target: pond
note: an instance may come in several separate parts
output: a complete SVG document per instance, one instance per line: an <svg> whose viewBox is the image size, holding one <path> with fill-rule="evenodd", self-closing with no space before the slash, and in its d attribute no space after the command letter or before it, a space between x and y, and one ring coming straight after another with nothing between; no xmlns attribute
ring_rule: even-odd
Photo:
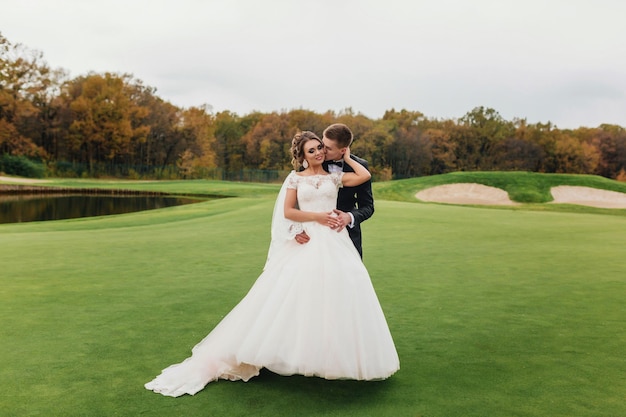
<svg viewBox="0 0 626 417"><path fill-rule="evenodd" d="M127 213L175 206L200 202L205 200L173 196L153 195L106 195L90 194L86 195L80 194L0 194L0 223L11 223L56 220Z"/></svg>

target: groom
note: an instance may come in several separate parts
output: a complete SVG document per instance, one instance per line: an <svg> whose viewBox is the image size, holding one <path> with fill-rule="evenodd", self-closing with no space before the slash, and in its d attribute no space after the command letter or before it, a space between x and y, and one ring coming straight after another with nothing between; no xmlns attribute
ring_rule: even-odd
<svg viewBox="0 0 626 417"><path fill-rule="evenodd" d="M336 213L341 220L341 225L337 228L338 232L347 227L351 240L362 258L362 243L360 223L370 218L374 212L374 203L371 183L371 179L357 187L345 187L339 188ZM344 124L337 123L329 126L324 130L322 139L325 145L326 155L323 167L329 172L341 171L346 172L354 172L348 164L343 164L343 156L346 150L353 142L353 135L350 129ZM310 237L303 231L295 237L296 241L302 244L308 242ZM358 162L368 169L368 162L350 153L350 157Z"/></svg>

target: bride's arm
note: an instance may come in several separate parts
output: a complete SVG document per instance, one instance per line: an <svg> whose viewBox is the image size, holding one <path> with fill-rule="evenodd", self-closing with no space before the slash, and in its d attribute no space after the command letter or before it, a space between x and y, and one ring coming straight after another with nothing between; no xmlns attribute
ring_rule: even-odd
<svg viewBox="0 0 626 417"><path fill-rule="evenodd" d="M344 154L344 163L347 163L354 171L353 173L349 172L345 173L342 178L342 183L344 186L351 187L357 186L362 184L369 180L371 176L370 172L362 165L350 157L350 150L348 146Z"/></svg>
<svg viewBox="0 0 626 417"><path fill-rule="evenodd" d="M297 189L287 189L284 204L284 216L288 219L297 222L303 222L314 221L324 225L329 225L336 222L336 215L332 212L324 213L326 212L313 212L303 211L297 208Z"/></svg>

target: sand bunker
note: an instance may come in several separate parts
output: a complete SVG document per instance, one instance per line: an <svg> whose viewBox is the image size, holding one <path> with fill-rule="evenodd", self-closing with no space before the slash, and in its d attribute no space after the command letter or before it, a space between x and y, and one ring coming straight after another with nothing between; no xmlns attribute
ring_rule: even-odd
<svg viewBox="0 0 626 417"><path fill-rule="evenodd" d="M428 188L417 193L416 198L422 201L455 204L494 205L515 205L520 204L510 200L507 192L501 189L474 183L457 183ZM600 208L626 208L626 193L615 192L587 187L573 186L558 186L552 188L553 203L574 204Z"/></svg>
<svg viewBox="0 0 626 417"><path fill-rule="evenodd" d="M423 201L432 202L458 204L498 205L515 205L520 204L510 200L507 192L498 188L475 183L458 183L438 186L426 189L421 191L416 194L416 198Z"/></svg>
<svg viewBox="0 0 626 417"><path fill-rule="evenodd" d="M554 200L552 203L562 203L582 205L600 208L626 208L626 193L615 192L587 187L573 186L559 186L551 188L551 193Z"/></svg>

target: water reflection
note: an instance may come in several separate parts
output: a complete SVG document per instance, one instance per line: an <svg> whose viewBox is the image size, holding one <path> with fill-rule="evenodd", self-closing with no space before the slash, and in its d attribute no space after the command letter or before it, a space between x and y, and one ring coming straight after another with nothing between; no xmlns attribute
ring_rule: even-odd
<svg viewBox="0 0 626 417"><path fill-rule="evenodd" d="M97 195L4 195L0 194L0 223L12 223L66 219L128 213L194 203L202 200L181 197L133 195L127 196Z"/></svg>

